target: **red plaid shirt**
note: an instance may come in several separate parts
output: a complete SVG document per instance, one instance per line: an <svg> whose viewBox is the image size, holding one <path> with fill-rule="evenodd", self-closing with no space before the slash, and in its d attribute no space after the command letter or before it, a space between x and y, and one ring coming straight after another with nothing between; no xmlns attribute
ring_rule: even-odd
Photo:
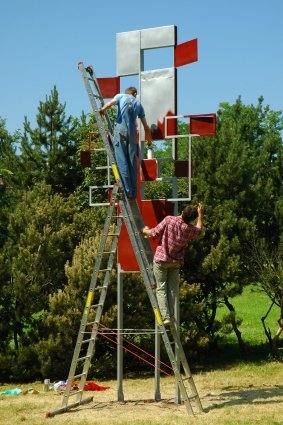
<svg viewBox="0 0 283 425"><path fill-rule="evenodd" d="M177 261L182 262L185 254L185 249L189 240L192 240L197 238L201 231L202 230L191 224L186 224L180 216L166 216L155 228L151 229L150 234L151 237L160 237L160 242L157 248L154 256L154 260L160 262L173 262Z"/></svg>

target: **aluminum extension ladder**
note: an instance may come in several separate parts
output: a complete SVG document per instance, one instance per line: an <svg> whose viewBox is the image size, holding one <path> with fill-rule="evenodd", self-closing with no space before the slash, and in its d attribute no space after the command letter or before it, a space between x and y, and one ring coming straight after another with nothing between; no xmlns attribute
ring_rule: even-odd
<svg viewBox="0 0 283 425"><path fill-rule="evenodd" d="M183 349L175 322L171 319L170 332L164 327L154 289L156 284L152 268L152 253L148 239L144 238L141 234L141 229L144 224L136 201L127 198L120 181L119 171L116 165L112 142L112 129L108 116L102 117L98 111L104 103L93 69L89 67L85 68L81 61L78 66L82 76L96 120L100 134L108 154L116 182L114 185L106 219L92 275L89 289L71 364L66 388L64 393L61 407L47 413L46 417L51 417L92 401L93 397L83 398L83 390L91 363L91 359L94 353L96 337L99 331L99 325L108 288L122 222L124 220L129 236L153 310L155 318L161 332L165 346L180 392L182 400L189 414L195 414L194 410L203 411L202 405ZM103 284L97 287L98 277L104 274ZM77 384L76 389L72 389L72 384L75 380ZM98 297L98 302L94 303L94 296ZM173 350L173 346L178 347L175 354ZM113 222L114 218L116 222L113 232ZM95 318L93 318L95 309Z"/></svg>

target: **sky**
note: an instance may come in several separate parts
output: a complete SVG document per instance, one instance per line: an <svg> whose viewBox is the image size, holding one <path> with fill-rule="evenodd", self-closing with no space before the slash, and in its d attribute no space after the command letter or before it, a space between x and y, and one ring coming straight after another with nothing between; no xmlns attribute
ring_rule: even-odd
<svg viewBox="0 0 283 425"><path fill-rule="evenodd" d="M275 110L283 110L283 0L239 0L235 1L223 0L179 0L144 0L140 2L131 1L61 0L0 0L0 117L6 121L6 127L11 133L21 128L26 115L34 126L39 101L44 101L55 84L58 90L61 102L66 104L66 115L80 116L82 111L90 112L88 100L77 66L79 61L83 61L85 65L92 64L98 77L116 76L116 33L160 26L177 25L179 43L198 38L198 62L178 68L178 114L216 113L221 102L234 103L239 95L245 104L256 104L258 97L262 95L265 103ZM149 51L145 58L146 69L173 66L172 49L159 49L154 56ZM121 85L128 85L126 78Z"/></svg>

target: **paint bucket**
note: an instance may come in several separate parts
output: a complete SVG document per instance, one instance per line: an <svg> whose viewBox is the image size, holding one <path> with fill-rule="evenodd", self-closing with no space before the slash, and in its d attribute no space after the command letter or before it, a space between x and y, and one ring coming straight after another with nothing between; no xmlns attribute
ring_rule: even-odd
<svg viewBox="0 0 283 425"><path fill-rule="evenodd" d="M44 392L48 392L50 387L50 379L44 379Z"/></svg>
<svg viewBox="0 0 283 425"><path fill-rule="evenodd" d="M148 148L147 151L147 159L153 159L153 149L152 148Z"/></svg>

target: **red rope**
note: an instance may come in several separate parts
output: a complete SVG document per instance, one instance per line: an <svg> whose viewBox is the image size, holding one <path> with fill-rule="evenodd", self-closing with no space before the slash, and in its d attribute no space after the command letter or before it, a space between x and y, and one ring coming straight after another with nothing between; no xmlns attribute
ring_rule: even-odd
<svg viewBox="0 0 283 425"><path fill-rule="evenodd" d="M152 363L145 359L144 357L140 356L134 352L125 347L123 347L124 350L130 353L134 356L148 364L153 367L155 367L155 364ZM101 335L112 342L118 345L118 342L114 340L113 340L108 336L102 332L99 332L98 330L98 334ZM170 374L158 367L157 368L158 370L162 372L168 376L172 376Z"/></svg>
<svg viewBox="0 0 283 425"><path fill-rule="evenodd" d="M142 348L125 338L123 338L127 343L139 350L150 357L154 359L157 359L159 362L172 371L173 371L172 367L167 364L159 359L159 358L144 350ZM110 331L113 335L117 336L117 332L115 332L102 323L100 322L99 324L104 328ZM165 373L163 370L159 369L160 370L164 372ZM132 353L132 352L128 350L128 351ZM104 333L99 333L102 334ZM116 344L118 344L117 342ZM149 364L151 364L150 362ZM154 366L155 368L155 365Z"/></svg>

